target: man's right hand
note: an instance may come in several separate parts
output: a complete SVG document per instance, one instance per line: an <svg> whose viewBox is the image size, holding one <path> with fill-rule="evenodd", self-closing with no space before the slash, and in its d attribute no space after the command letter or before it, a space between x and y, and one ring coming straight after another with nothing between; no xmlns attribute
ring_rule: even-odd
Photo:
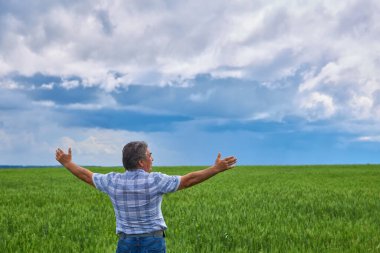
<svg viewBox="0 0 380 253"><path fill-rule="evenodd" d="M237 159L233 156L228 157L223 159L221 159L221 155L219 152L218 155L214 165L214 169L218 172L222 172L226 170L230 169L234 167L237 161Z"/></svg>

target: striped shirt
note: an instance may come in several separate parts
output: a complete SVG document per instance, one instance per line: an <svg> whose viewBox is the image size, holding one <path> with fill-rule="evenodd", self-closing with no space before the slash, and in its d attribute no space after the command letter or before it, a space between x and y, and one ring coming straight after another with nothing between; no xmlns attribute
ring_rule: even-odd
<svg viewBox="0 0 380 253"><path fill-rule="evenodd" d="M161 208L162 196L166 193L174 192L178 189L180 182L180 176L171 176L157 172L148 173L141 169L129 170L123 173L117 173L113 172L106 174L93 173L93 180L95 187L108 195L113 205L116 219L116 233L122 232L126 234L137 234L148 233L160 230L165 230L167 227L162 214Z"/></svg>

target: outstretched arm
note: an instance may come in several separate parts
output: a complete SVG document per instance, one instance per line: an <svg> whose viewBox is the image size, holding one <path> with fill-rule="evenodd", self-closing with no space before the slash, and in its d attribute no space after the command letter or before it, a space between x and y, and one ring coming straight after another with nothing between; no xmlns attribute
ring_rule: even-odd
<svg viewBox="0 0 380 253"><path fill-rule="evenodd" d="M59 147L56 151L56 160L59 162L67 169L78 178L92 186L94 186L93 180L92 178L93 172L92 172L85 168L79 166L73 162L72 161L72 154L71 149L70 147L67 154L62 151Z"/></svg>
<svg viewBox="0 0 380 253"><path fill-rule="evenodd" d="M202 182L206 180L219 173L232 168L235 166L237 160L236 158L232 156L222 159L221 158L221 154L219 153L216 160L214 165L206 169L198 171L192 172L183 176L181 176L181 181L178 190L184 189L192 186Z"/></svg>

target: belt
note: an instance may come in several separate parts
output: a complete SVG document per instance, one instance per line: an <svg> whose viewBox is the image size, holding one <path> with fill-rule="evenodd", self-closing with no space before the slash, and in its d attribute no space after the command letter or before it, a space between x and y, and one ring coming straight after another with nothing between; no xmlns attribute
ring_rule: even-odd
<svg viewBox="0 0 380 253"><path fill-rule="evenodd" d="M126 234L122 232L118 233L119 238L122 239L133 237L165 237L165 232L162 230L158 230L160 231L150 232L152 233L135 234Z"/></svg>

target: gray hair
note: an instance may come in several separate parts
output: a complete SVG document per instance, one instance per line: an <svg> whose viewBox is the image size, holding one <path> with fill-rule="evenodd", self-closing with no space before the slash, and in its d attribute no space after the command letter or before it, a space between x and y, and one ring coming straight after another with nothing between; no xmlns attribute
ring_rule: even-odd
<svg viewBox="0 0 380 253"><path fill-rule="evenodd" d="M124 147L122 153L122 157L123 165L126 170L131 170L136 169L139 167L138 162L146 158L146 153L148 146L144 141L136 141L128 143Z"/></svg>

